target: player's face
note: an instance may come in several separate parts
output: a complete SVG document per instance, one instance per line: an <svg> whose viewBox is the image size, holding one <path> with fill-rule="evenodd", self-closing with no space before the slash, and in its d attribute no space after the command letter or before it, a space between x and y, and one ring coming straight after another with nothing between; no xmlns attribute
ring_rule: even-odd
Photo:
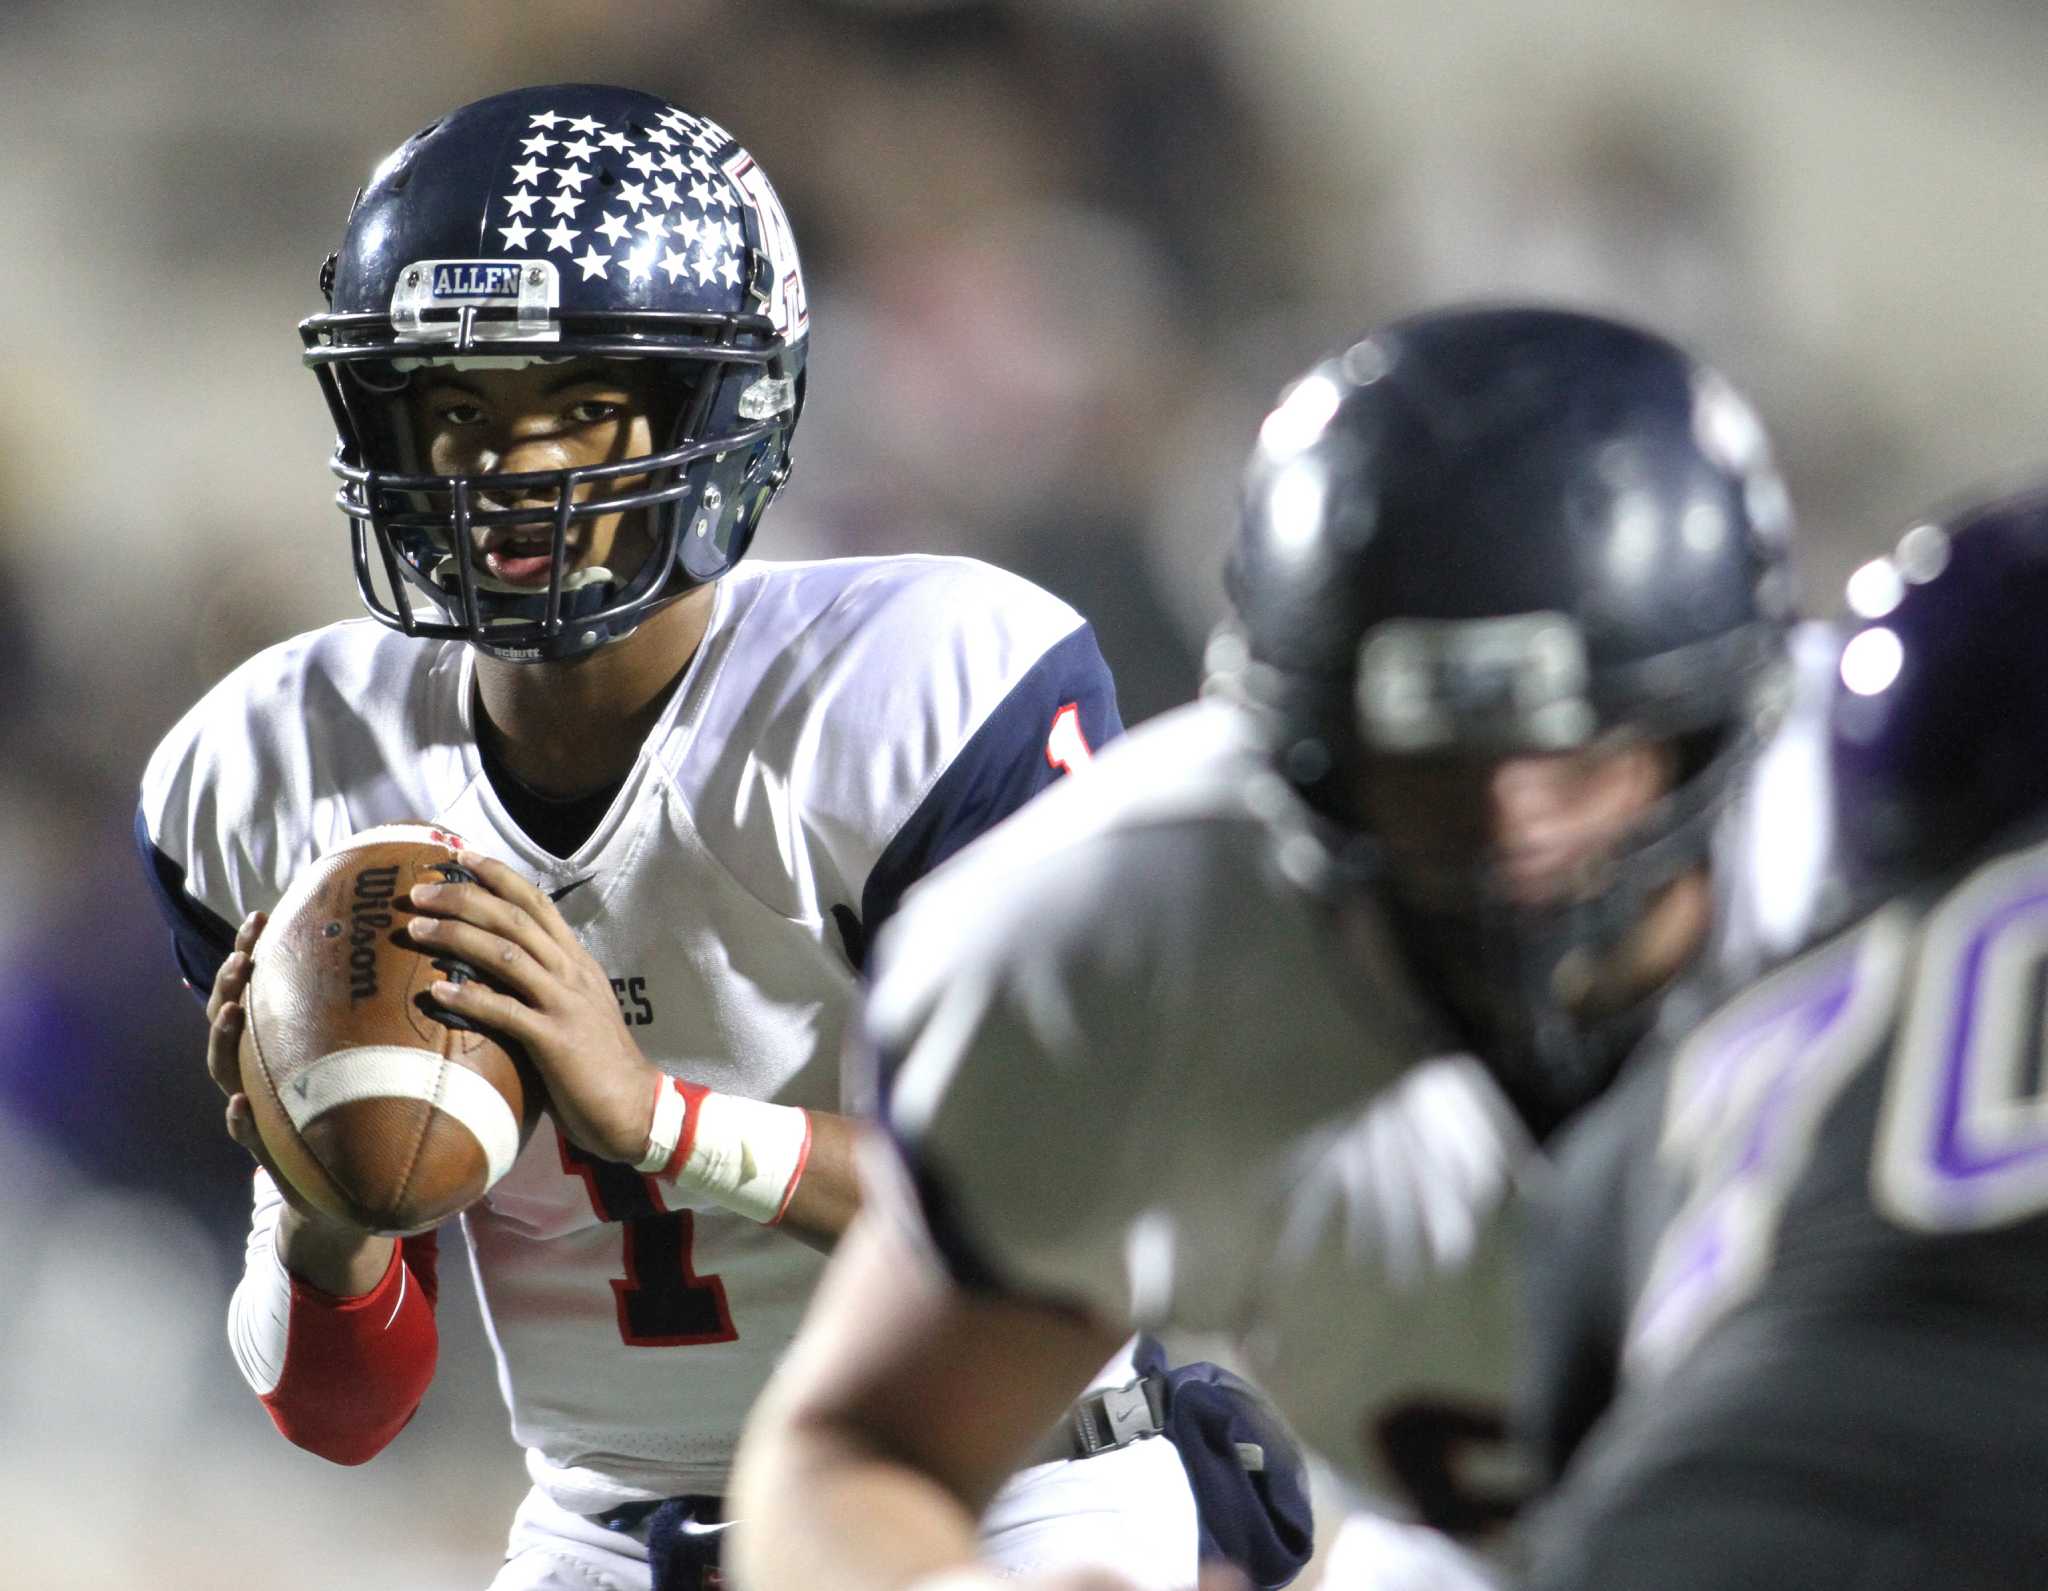
<svg viewBox="0 0 2048 1591"><path fill-rule="evenodd" d="M1425 879L1485 876L1515 905L1542 906L1560 903L1587 889L1630 832L1671 788L1676 771L1674 750L1664 743L1605 743L1569 752L1516 755L1492 761L1461 756L1392 756L1379 758L1369 767L1363 792L1370 825L1382 838L1390 865L1397 872Z"/></svg>
<svg viewBox="0 0 2048 1591"><path fill-rule="evenodd" d="M426 466L432 473L479 478L595 466L649 455L654 448L647 375L633 362L584 360L506 368L428 368L420 372L411 389L413 423ZM629 580L646 558L653 542L644 511L575 519L569 526L565 573L602 566L620 581ZM547 522L481 528L473 533L487 573L507 586L545 590L549 582L553 530ZM553 490L476 494L477 509L553 508ZM576 503L625 495L645 487L645 476L578 483L573 494Z"/></svg>

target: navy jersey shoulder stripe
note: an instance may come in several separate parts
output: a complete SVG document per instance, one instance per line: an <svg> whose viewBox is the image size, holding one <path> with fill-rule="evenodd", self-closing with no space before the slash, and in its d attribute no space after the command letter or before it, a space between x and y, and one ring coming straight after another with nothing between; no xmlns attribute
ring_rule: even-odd
<svg viewBox="0 0 2048 1591"><path fill-rule="evenodd" d="M1082 742L1097 750L1122 733L1113 680L1090 626L1083 624L1049 649L1015 685L957 755L888 844L872 869L862 894L858 940L848 932L848 951L858 966L875 934L913 884L1047 787L1064 772L1049 747L1057 717L1068 707L1074 708Z"/></svg>
<svg viewBox="0 0 2048 1591"><path fill-rule="evenodd" d="M135 840L144 864L144 874L172 933L176 958L184 978L202 1002L208 997L220 966L233 949L236 929L191 896L185 887L185 869L156 846L149 833L145 814L138 808L134 826Z"/></svg>

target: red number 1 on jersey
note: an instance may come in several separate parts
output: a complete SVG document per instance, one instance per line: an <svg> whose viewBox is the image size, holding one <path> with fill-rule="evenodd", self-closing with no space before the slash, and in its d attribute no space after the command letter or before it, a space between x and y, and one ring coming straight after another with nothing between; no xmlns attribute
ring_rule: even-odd
<svg viewBox="0 0 2048 1591"><path fill-rule="evenodd" d="M557 1131L563 1172L582 1177L595 1213L604 1221L622 1224L626 1277L612 1280L621 1337L627 1345L656 1347L698 1345L737 1340L721 1280L717 1275L699 1276L693 1270L694 1211L664 1209L654 1180L625 1165L601 1159L572 1145Z"/></svg>
<svg viewBox="0 0 2048 1591"><path fill-rule="evenodd" d="M1045 750L1048 765L1070 775L1092 762L1092 752L1081 726L1078 704L1068 703L1059 708L1055 715L1048 735Z"/></svg>

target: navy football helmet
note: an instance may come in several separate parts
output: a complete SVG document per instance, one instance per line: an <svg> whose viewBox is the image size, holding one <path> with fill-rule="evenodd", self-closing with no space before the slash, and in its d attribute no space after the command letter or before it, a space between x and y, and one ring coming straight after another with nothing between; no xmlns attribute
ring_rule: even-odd
<svg viewBox="0 0 2048 1591"><path fill-rule="evenodd" d="M2048 487L2036 487L1915 526L1888 557L1858 571L1849 584L1849 605L1861 622L1843 645L1830 724L1836 844L1854 904L1945 872L2017 827L2048 815L2048 665L2040 642L2048 603Z"/></svg>
<svg viewBox="0 0 2048 1591"><path fill-rule="evenodd" d="M803 403L808 310L794 236L766 175L722 127L641 92L596 85L560 85L507 92L460 108L409 139L379 165L351 210L341 247L321 272L329 309L301 323L301 336L338 428L338 504L351 523L358 586L373 616L411 635L465 639L497 655L524 660L577 656L623 634L680 591L718 577L743 555L763 512L789 473L789 442ZM649 361L656 389L654 454L588 468L471 478L427 470L408 414L408 388L423 367L580 358ZM647 513L654 550L636 571L565 570L571 525L621 510ZM552 535L552 571L545 591L496 582L479 556L478 537L509 524ZM487 491L519 502L510 508L477 502ZM633 483L624 495L600 495L614 481Z"/></svg>
<svg viewBox="0 0 2048 1591"><path fill-rule="evenodd" d="M1659 895L1706 859L1715 818L1785 699L1791 605L1785 496L1755 414L1723 380L1668 342L1612 320L1558 310L1506 307L1447 310L1398 323L1317 364L1287 390L1263 427L1248 469L1243 529L1226 578L1237 616L1212 642L1212 676L1267 717L1279 767L1326 819L1337 873L1376 889L1420 978L1533 1123L1548 1126L1603 1087L1650 1018L1653 1001L1597 1016L1574 1011L1571 986L1624 941ZM1662 743L1676 751L1673 785L1622 846L1553 901L1530 903L1507 888L1495 857L1479 855L1430 871L1394 865L1361 795L1379 759L1411 755L1475 760L1594 747L1629 739Z"/></svg>

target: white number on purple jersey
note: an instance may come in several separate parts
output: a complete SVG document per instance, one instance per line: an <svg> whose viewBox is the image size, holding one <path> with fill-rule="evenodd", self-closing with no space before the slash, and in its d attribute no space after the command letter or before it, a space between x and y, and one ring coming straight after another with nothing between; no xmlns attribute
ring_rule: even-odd
<svg viewBox="0 0 2048 1591"><path fill-rule="evenodd" d="M1689 1197L1660 1242L1630 1328L1627 1356L1631 1371L1663 1369L1757 1286L1769 1268L1782 1203L1806 1165L1817 1125L1850 1077L1877 1052L1902 998L1908 1002L1892 1053L1871 1164L1873 1202L1895 1224L1926 1232L1963 1232L2000 1226L2048 1211L2048 845L1987 863L1943 899L1911 935L1902 908L1890 909L1769 978L1716 1015L1675 1058L1659 1157L1681 1175Z"/></svg>
<svg viewBox="0 0 2048 1591"><path fill-rule="evenodd" d="M1685 1204L1662 1236L1629 1328L1625 1357L1630 1373L1661 1371L1683 1354L1712 1324L1754 1291L1770 1268L1783 1201L1807 1164L1817 1126L1850 1078L1867 1062L1892 1024L1911 926L1903 910L1888 910L1769 977L1711 1018L1674 1057L1658 1156L1688 1190Z"/></svg>
<svg viewBox="0 0 2048 1591"><path fill-rule="evenodd" d="M1906 1025L1884 1099L1872 1169L1872 1188L1879 1208L1902 1226L1931 1231L1973 1230L2006 1224L2048 1209L2048 1091L2040 1074L2044 1042L2044 977L2048 977L2048 846L1999 859L1979 870L1937 907L1927 922Z"/></svg>

